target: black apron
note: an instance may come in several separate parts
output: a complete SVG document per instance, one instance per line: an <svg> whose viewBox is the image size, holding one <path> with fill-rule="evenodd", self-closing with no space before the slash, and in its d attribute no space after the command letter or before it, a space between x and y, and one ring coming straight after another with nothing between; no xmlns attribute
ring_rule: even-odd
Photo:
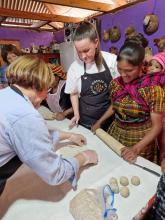
<svg viewBox="0 0 165 220"><path fill-rule="evenodd" d="M86 73L86 66L84 62L84 75L81 76L81 91L79 101L80 122L80 124L89 129L90 129L93 124L103 115L108 108L110 104L109 90L109 86L110 82L112 79L111 73L105 61L103 59L103 63L105 70L102 72L90 74Z"/></svg>

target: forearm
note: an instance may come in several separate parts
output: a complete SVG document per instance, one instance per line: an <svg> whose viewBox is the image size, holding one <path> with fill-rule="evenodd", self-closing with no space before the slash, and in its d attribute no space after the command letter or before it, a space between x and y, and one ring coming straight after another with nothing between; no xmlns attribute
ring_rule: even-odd
<svg viewBox="0 0 165 220"><path fill-rule="evenodd" d="M71 136L72 135L74 134L70 132L65 132L61 131L60 133L59 131L59 140L61 141L62 140L69 139Z"/></svg>
<svg viewBox="0 0 165 220"><path fill-rule="evenodd" d="M79 164L79 167L82 167L84 164L86 160L86 159L83 154L80 153L76 155L75 158L75 160L76 158Z"/></svg>
<svg viewBox="0 0 165 220"><path fill-rule="evenodd" d="M71 178L76 180L77 173L79 169L80 165L79 166L79 161L74 159L75 158L63 158L60 156L56 155L56 153L50 150L48 152L47 149L40 153L42 154L37 156L31 156L31 158L27 161L22 161L26 164L46 182L51 185L57 185L61 184L65 182ZM48 158L44 160L41 159L43 158Z"/></svg>
<svg viewBox="0 0 165 220"><path fill-rule="evenodd" d="M157 138L157 137L161 130L162 126L161 121L157 121L157 124L153 124L150 131L146 133L146 134L138 143L133 146L133 148L138 155L147 145L148 145Z"/></svg>
<svg viewBox="0 0 165 220"><path fill-rule="evenodd" d="M138 154L148 145L153 141L154 141L160 132L160 130L154 129L153 129L145 135L142 139L141 141L140 141L133 147L134 149L137 153Z"/></svg>
<svg viewBox="0 0 165 220"><path fill-rule="evenodd" d="M21 117L13 126L15 133L13 137L13 132L9 133L12 143L16 142L16 145L12 144L14 151L18 152L18 155L21 161L28 165L31 169L39 175L43 180L52 185L60 184L68 180L71 176L76 175L79 166L76 160L66 159L62 159L52 150L59 140L60 135L58 131L51 131L51 137L44 120L36 114L30 114L26 117ZM29 131L31 135L29 139ZM33 124L36 126L31 126Z"/></svg>
<svg viewBox="0 0 165 220"><path fill-rule="evenodd" d="M101 125L106 119L107 119L114 114L113 106L111 104L107 110L98 121Z"/></svg>
<svg viewBox="0 0 165 220"><path fill-rule="evenodd" d="M70 114L73 113L73 108L72 107L68 109L67 109L63 112L65 116L65 117Z"/></svg>
<svg viewBox="0 0 165 220"><path fill-rule="evenodd" d="M73 109L74 114L75 116L78 115L79 117L79 106L78 93L73 93L75 94L71 94L70 97Z"/></svg>

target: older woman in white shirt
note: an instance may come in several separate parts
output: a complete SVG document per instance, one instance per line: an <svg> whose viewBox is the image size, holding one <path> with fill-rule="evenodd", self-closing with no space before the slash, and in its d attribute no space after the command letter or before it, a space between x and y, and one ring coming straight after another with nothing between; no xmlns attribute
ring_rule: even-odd
<svg viewBox="0 0 165 220"><path fill-rule="evenodd" d="M20 57L9 66L7 74L7 78L10 86L0 91L0 101L1 105L0 118L0 194L3 192L7 179L17 170L21 163L25 163L45 181L49 184L54 185L60 184L68 180L71 182L74 188L76 185L76 179L79 168L87 164L93 163L97 163L97 155L93 150L88 150L81 153L72 158L65 159L55 153L54 148L59 141L67 138L78 145L83 145L85 142L85 137L79 134L68 132L52 131L50 132L47 127L43 118L36 109L40 106L41 101L46 98L48 90L51 86L53 82L53 75L49 66L43 61L35 57L26 55Z"/></svg>

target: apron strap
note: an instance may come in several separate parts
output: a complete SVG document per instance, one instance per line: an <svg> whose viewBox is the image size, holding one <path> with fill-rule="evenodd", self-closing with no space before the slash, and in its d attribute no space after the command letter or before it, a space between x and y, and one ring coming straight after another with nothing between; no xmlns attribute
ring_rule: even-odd
<svg viewBox="0 0 165 220"><path fill-rule="evenodd" d="M112 76L109 68L106 62L105 61L104 57L103 60L103 64L105 68L106 71L107 69L107 73L108 71L110 78L110 82L112 80ZM106 74L106 76L107 76L107 75Z"/></svg>
<svg viewBox="0 0 165 220"><path fill-rule="evenodd" d="M108 72L111 79L109 80L112 80L112 76L109 68L106 62L105 61L104 57L103 59L103 63L102 63L105 69L106 71L107 69L107 73ZM86 72L86 63L84 61L84 75L88 74Z"/></svg>
<svg viewBox="0 0 165 220"><path fill-rule="evenodd" d="M10 88L18 94L24 98L25 98L21 90L15 86L14 85L10 85Z"/></svg>
<svg viewBox="0 0 165 220"><path fill-rule="evenodd" d="M86 72L86 63L84 61L84 75L88 74Z"/></svg>

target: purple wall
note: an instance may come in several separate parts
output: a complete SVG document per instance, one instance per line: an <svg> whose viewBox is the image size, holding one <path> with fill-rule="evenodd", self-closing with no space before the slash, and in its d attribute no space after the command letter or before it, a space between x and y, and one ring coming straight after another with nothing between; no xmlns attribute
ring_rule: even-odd
<svg viewBox="0 0 165 220"><path fill-rule="evenodd" d="M165 34L165 17L164 13L165 5L165 1L163 0L149 0L144 2L143 2L129 7L118 12L114 14L109 14L98 17L101 19L101 36L103 36L103 32L109 28L115 25L115 26L120 27L119 28L121 32L121 38L118 42L114 43L109 42L111 41L105 42L104 42L101 37L101 42L102 50L107 51L108 51L109 47L114 46L118 48L123 44L125 38L124 36L124 32L125 28L129 26L129 25L134 26L135 30L138 32L142 33L149 41L149 46L152 47L154 53L158 52L156 47L155 47L152 40ZM143 20L145 15L151 13L153 12L158 16L159 22L159 27L158 31L151 35L145 35L143 31Z"/></svg>
<svg viewBox="0 0 165 220"><path fill-rule="evenodd" d="M102 37L101 38L101 44L102 50L107 51L108 51L109 47L114 46L118 48L120 48L123 43L125 38L124 36L124 32L125 28L131 25L132 27L133 25L136 30L136 31L142 33L149 41L149 46L152 47L154 53L158 52L156 47L155 47L153 43L153 39L165 35L165 17L164 13L165 5L165 0L147 0L147 1L134 5L119 11L113 14L108 14L98 17L99 20L101 20L101 36L104 36L103 35L104 30L106 30L112 27L113 26L118 26L121 32L121 37L119 41L115 43L111 43L110 41L106 42L103 41ZM151 35L145 35L143 31L143 20L145 15L152 13L153 12L158 16L159 22L159 27L158 31ZM63 35L63 31L57 33L57 36L55 33L55 38L58 42L62 42L64 38Z"/></svg>
<svg viewBox="0 0 165 220"><path fill-rule="evenodd" d="M0 31L0 40L19 40L20 42L20 47L22 48L31 47L33 43L36 45L49 45L52 40L53 40L54 36L52 32L43 32L45 31L39 32L25 29L9 28L2 28L1 26Z"/></svg>
<svg viewBox="0 0 165 220"><path fill-rule="evenodd" d="M61 31L55 32L54 36L54 40L58 43L60 43L64 42L64 31L63 30Z"/></svg>

